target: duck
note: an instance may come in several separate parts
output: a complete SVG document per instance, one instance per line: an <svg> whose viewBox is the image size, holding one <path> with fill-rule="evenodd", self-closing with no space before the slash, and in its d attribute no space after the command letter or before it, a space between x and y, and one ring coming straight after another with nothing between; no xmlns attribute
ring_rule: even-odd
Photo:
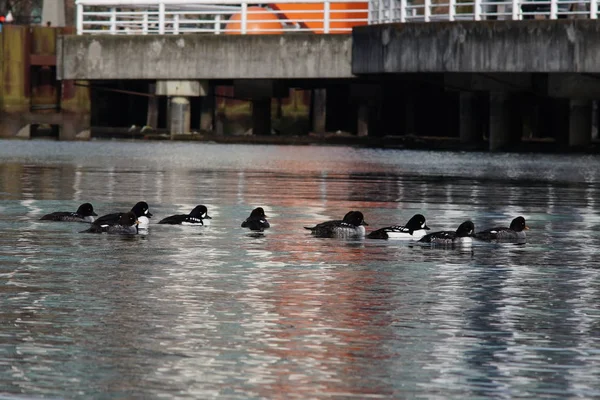
<svg viewBox="0 0 600 400"><path fill-rule="evenodd" d="M526 235L525 230L529 230L524 217L518 216L512 220L510 225L508 228L504 227L495 227L481 231L475 234L476 239L484 241L499 241L503 242L522 241L526 241Z"/></svg>
<svg viewBox="0 0 600 400"><path fill-rule="evenodd" d="M438 231L427 234L417 241L420 243L443 244L443 245L454 244L468 244L472 243L472 237L475 231L475 227L472 221L465 221L454 231Z"/></svg>
<svg viewBox="0 0 600 400"><path fill-rule="evenodd" d="M93 224L86 230L81 233L97 233L120 234L137 234L139 221L134 213L130 211L131 212L124 213L120 216L117 224L105 225L99 225Z"/></svg>
<svg viewBox="0 0 600 400"><path fill-rule="evenodd" d="M353 210L347 213L342 220L333 220L320 223L312 227L303 227L306 229L311 231L311 233L317 237L328 238L340 238L365 237L365 226L369 226L364 220L364 216L362 212Z"/></svg>
<svg viewBox="0 0 600 400"><path fill-rule="evenodd" d="M153 214L149 210L148 204L144 201L140 201L133 206L130 211L135 215L138 221L138 229L147 229L149 224L149 218L151 218ZM124 212L110 213L112 214L103 215L93 222L94 225L106 226L119 224L120 219Z"/></svg>
<svg viewBox="0 0 600 400"><path fill-rule="evenodd" d="M378 229L369 233L366 237L372 239L387 239L410 240L418 240L427 234L427 231L431 229L426 224L426 218L421 214L414 214L404 226L398 225L390 226Z"/></svg>
<svg viewBox="0 0 600 400"><path fill-rule="evenodd" d="M261 232L270 227L270 225L268 221L263 208L258 206L257 208L253 209L250 215L246 220L242 222L241 227L248 228L253 231L259 231Z"/></svg>
<svg viewBox="0 0 600 400"><path fill-rule="evenodd" d="M82 203L75 212L61 211L53 212L45 215L40 218L40 220L54 221L73 222L79 222L90 223L94 222L94 217L98 216L94 211L92 203Z"/></svg>
<svg viewBox="0 0 600 400"><path fill-rule="evenodd" d="M208 215L207 207L203 205L198 205L188 214L182 214L174 215L164 218L157 223L160 224L183 225L193 225L200 226L207 225L208 220L213 218Z"/></svg>

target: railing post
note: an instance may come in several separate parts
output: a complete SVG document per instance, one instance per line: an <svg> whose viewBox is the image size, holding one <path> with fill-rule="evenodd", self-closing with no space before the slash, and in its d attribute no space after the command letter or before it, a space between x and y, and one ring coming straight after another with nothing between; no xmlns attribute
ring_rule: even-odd
<svg viewBox="0 0 600 400"><path fill-rule="evenodd" d="M165 4L161 2L160 4L159 2L158 21L158 29L160 35L165 34Z"/></svg>
<svg viewBox="0 0 600 400"><path fill-rule="evenodd" d="M405 23L406 22L407 10L407 0L401 0L400 3L400 21L401 23Z"/></svg>
<svg viewBox="0 0 600 400"><path fill-rule="evenodd" d="M558 7L557 0L551 0L550 7L550 19L555 20L553 19L557 19L557 15Z"/></svg>
<svg viewBox="0 0 600 400"><path fill-rule="evenodd" d="M520 5L519 0L512 0L512 20L521 20L522 18L521 19Z"/></svg>
<svg viewBox="0 0 600 400"><path fill-rule="evenodd" d="M248 6L247 2L242 2L241 7L241 34L246 34L247 32L247 18Z"/></svg>
<svg viewBox="0 0 600 400"><path fill-rule="evenodd" d="M76 20L77 28L77 34L79 35L83 34L83 20L84 14L83 5L81 4L77 4L77 22Z"/></svg>
<svg viewBox="0 0 600 400"><path fill-rule="evenodd" d="M109 30L111 34L115 34L117 33L116 24L117 21L116 8L112 7L110 10L110 23Z"/></svg>
<svg viewBox="0 0 600 400"><path fill-rule="evenodd" d="M424 5L424 21L426 22L430 22L431 10L431 0L425 0Z"/></svg>
<svg viewBox="0 0 600 400"><path fill-rule="evenodd" d="M221 16L219 13L215 18L215 22L214 33L218 35L219 34L221 33Z"/></svg>
<svg viewBox="0 0 600 400"><path fill-rule="evenodd" d="M323 33L328 34L330 29L330 2L329 0L325 0L324 5L324 18L323 25L324 23Z"/></svg>
<svg viewBox="0 0 600 400"><path fill-rule="evenodd" d="M383 23L384 14L383 12L384 7L383 0L378 0L377 5L378 3L378 7L377 12L378 10L377 17L377 23Z"/></svg>
<svg viewBox="0 0 600 400"><path fill-rule="evenodd" d="M148 35L148 23L149 25L148 11L144 12L142 19L142 34L146 35L147 33Z"/></svg>
<svg viewBox="0 0 600 400"><path fill-rule="evenodd" d="M481 19L481 0L474 0L474 20L476 21L480 21Z"/></svg>
<svg viewBox="0 0 600 400"><path fill-rule="evenodd" d="M173 26L174 34L179 34L179 14L175 14L173 17Z"/></svg>
<svg viewBox="0 0 600 400"><path fill-rule="evenodd" d="M590 19L597 19L598 15L598 4L597 0L590 0Z"/></svg>
<svg viewBox="0 0 600 400"><path fill-rule="evenodd" d="M456 0L449 0L449 11L448 9L449 15L448 14L449 21L453 21L455 20L456 8Z"/></svg>

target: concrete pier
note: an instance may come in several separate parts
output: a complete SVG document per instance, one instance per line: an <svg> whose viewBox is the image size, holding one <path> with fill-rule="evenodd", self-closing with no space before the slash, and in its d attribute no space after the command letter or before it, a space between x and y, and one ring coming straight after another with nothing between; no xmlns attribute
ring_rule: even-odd
<svg viewBox="0 0 600 400"><path fill-rule="evenodd" d="M461 142L466 144L475 143L481 140L481 136L477 129L476 97L475 93L471 92L464 92L464 91L459 94L459 137Z"/></svg>
<svg viewBox="0 0 600 400"><path fill-rule="evenodd" d="M252 131L254 135L271 135L271 117L272 103L271 98L257 98L252 101Z"/></svg>
<svg viewBox="0 0 600 400"><path fill-rule="evenodd" d="M170 130L171 135L184 134L190 134L190 102L188 98L181 96L175 96L170 99L169 132Z"/></svg>
<svg viewBox="0 0 600 400"><path fill-rule="evenodd" d="M589 145L591 141L592 129L592 105L591 101L584 99L570 99L569 118L569 147L584 147Z"/></svg>
<svg viewBox="0 0 600 400"><path fill-rule="evenodd" d="M58 41L57 72L61 78L111 80L115 79L204 82L208 85L234 86L235 97L252 102L252 118L245 116L245 131L267 136L271 133L271 100L285 97L291 88L312 91L312 100L307 113L307 130L317 133L337 133L358 138L403 137L416 144L423 137L441 138L464 148L487 148L491 151L513 150L533 142L562 151L585 148L594 144L591 135L589 103L600 98L600 82L595 78L600 72L600 28L595 20L562 20L492 21L463 21L375 25L355 27L351 35L318 35L301 33L277 35L129 35L62 36ZM224 132L226 113L216 114L209 101L202 101L199 126L202 132ZM199 94L170 93L169 96L195 96ZM167 119L173 121L172 109Z"/></svg>
<svg viewBox="0 0 600 400"><path fill-rule="evenodd" d="M327 94L326 89L318 88L320 89L313 89L311 92L311 111L310 116L311 120L312 132L321 134L326 132L326 108Z"/></svg>

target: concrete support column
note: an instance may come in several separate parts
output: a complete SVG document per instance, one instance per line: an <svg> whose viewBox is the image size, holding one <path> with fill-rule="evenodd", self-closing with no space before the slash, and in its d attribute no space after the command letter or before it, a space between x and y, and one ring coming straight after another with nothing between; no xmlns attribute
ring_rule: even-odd
<svg viewBox="0 0 600 400"><path fill-rule="evenodd" d="M81 140L87 140L91 139L91 129L90 131L91 121L90 114L85 114L63 113L62 123L59 129L59 134L58 139L62 141Z"/></svg>
<svg viewBox="0 0 600 400"><path fill-rule="evenodd" d="M489 151L496 151L505 149L511 142L511 131L509 94L505 92L490 92L490 107L489 140Z"/></svg>
<svg viewBox="0 0 600 400"><path fill-rule="evenodd" d="M583 147L589 145L591 141L592 125L592 105L590 100L580 99L571 99L569 106L569 137L568 141L569 147Z"/></svg>
<svg viewBox="0 0 600 400"><path fill-rule="evenodd" d="M555 138L556 148L562 150L569 146L570 102L568 99L558 98L553 98L547 100L539 116L540 122L546 135Z"/></svg>
<svg viewBox="0 0 600 400"><path fill-rule="evenodd" d="M200 127L200 131L205 132L211 132L216 133L215 124L215 105L214 86L209 83L208 90L205 96L201 98Z"/></svg>
<svg viewBox="0 0 600 400"><path fill-rule="evenodd" d="M417 131L416 122L416 111L415 98L408 94L404 96L404 135L416 135Z"/></svg>
<svg viewBox="0 0 600 400"><path fill-rule="evenodd" d="M171 135L182 134L190 134L190 118L191 114L190 109L190 102L187 97L175 96L170 99L170 111L169 130Z"/></svg>
<svg viewBox="0 0 600 400"><path fill-rule="evenodd" d="M369 119L370 114L369 105L366 103L361 103L358 107L358 113L357 132L357 136L368 136L369 132Z"/></svg>
<svg viewBox="0 0 600 400"><path fill-rule="evenodd" d="M259 99L254 99L252 103L252 129L253 135L267 135L271 134L271 98L261 98Z"/></svg>
<svg viewBox="0 0 600 400"><path fill-rule="evenodd" d="M326 132L326 109L327 93L326 89L313 89L311 97L311 118L312 132L321 134Z"/></svg>
<svg viewBox="0 0 600 400"><path fill-rule="evenodd" d="M477 127L476 96L474 92L461 92L459 95L459 132L460 142L467 144L479 142L481 138L478 132Z"/></svg>
<svg viewBox="0 0 600 400"><path fill-rule="evenodd" d="M155 95L148 98L148 105L146 125L150 126L152 129L156 130L158 126L158 97L155 96L156 90L156 83L152 83L148 85L149 94Z"/></svg>

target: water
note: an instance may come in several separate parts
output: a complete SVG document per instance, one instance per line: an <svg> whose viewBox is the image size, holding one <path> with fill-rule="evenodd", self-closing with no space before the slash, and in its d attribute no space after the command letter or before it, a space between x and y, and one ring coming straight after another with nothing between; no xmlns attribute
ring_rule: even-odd
<svg viewBox="0 0 600 400"><path fill-rule="evenodd" d="M484 398L587 398L600 397L600 272L597 251L600 241L599 193L600 159L596 156L532 155L381 150L340 147L247 146L191 143L0 141L0 398L75 398L79 399L154 398L298 399L379 398L473 399ZM467 218L479 229L508 224L516 215L524 215L530 228L526 245L475 244L467 249L431 249L402 242L313 238L303 227L342 217L350 209L362 210L371 230L394 223L405 223L415 212L425 214L431 230L454 229ZM147 201L154 216L148 234L131 237L83 234L84 224L40 222L37 218L50 211L75 210L80 203L90 201L100 215L128 209L139 200ZM197 204L206 204L213 219L208 227L157 226L156 221L171 214L187 213ZM239 226L256 206L264 206L272 228L257 236Z"/></svg>

